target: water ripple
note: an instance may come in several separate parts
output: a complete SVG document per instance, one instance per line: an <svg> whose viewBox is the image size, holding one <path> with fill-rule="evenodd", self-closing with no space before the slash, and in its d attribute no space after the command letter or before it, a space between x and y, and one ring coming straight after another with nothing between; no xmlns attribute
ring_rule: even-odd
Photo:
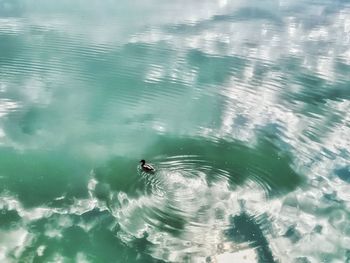
<svg viewBox="0 0 350 263"><path fill-rule="evenodd" d="M1 164L1 219L5 226L0 226L0 260L72 261L112 261L123 252L127 255L121 261L140 250L142 261L152 261L151 257L171 262L237 260L253 262L273 262L274 256L284 262L347 262L349 258L349 222L350 96L349 88L350 52L350 7L348 1L225 1L147 1L134 5L121 1L64 1L0 0L0 141L2 153ZM151 175L136 169L138 156L147 156L156 166L158 173ZM65 158L44 151L48 149L61 149ZM57 180L68 174L66 181L59 187ZM31 202L43 204L32 208L23 208ZM90 177L80 171L95 168ZM69 167L57 176L60 167ZM7 152L8 148L14 149L13 155ZM79 160L87 165L82 169Z"/></svg>
<svg viewBox="0 0 350 263"><path fill-rule="evenodd" d="M257 183L261 180L253 177L243 186L235 187L232 192L230 181L230 173L220 168L215 168L212 163L204 160L198 155L176 155L165 157L159 156L155 161L156 174L145 173L138 167L138 179L131 182L128 187L116 192L112 191L107 198L107 204L112 214L116 217L121 229L118 233L118 237L125 243L134 242L135 239L145 238L153 245L148 248L153 257L169 261L182 261L189 255L194 259L211 260L224 253L248 253L250 258L257 257L252 250L245 251L251 245L237 240L237 245L228 246L231 237L223 235L233 226L230 220L230 215L240 215L244 210L246 205L242 206L243 198L248 202L260 202L266 198L265 190L266 182ZM255 218L254 223L262 226L261 230L263 230L264 223ZM251 173L261 174L262 170L255 170ZM96 189L92 187L92 193L96 193ZM164 250L172 252L167 254ZM103 175L96 175L100 178ZM258 248L261 243L257 243ZM227 248L222 250L222 246Z"/></svg>

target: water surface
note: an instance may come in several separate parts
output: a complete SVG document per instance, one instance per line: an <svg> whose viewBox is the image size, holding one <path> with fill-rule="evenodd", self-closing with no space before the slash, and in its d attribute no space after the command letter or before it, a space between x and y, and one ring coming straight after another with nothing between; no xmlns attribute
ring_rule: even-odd
<svg viewBox="0 0 350 263"><path fill-rule="evenodd" d="M0 262L310 262L350 262L350 22L350 3L344 0L298 1L161 1L148 0L137 3L126 1L104 1L0 0ZM156 166L157 172L153 176L139 170L139 159L146 159Z"/></svg>

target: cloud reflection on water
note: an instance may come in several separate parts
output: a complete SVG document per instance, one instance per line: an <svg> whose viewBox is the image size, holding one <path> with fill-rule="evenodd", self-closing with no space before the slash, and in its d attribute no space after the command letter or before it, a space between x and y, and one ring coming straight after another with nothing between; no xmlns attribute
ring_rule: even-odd
<svg viewBox="0 0 350 263"><path fill-rule="evenodd" d="M347 166L350 156L349 74L350 66L350 8L346 2L270 1L248 3L240 1L164 2L148 1L136 6L126 3L88 1L64 2L42 1L34 5L32 1L24 1L16 12L14 2L5 1L8 6L0 22L0 46L5 52L0 53L0 95L0 138L2 145L23 150L60 147L91 160L105 160L115 154L140 154L153 142L152 133L199 136L212 140L243 141L253 148L261 133L278 135L274 143L282 150L292 152L294 168L306 174L309 184L305 187L269 203L275 209L261 208L261 203L248 203L246 208L257 213L271 213L273 228L278 234L269 237L272 251L277 257L292 261L302 254L318 262L333 253L342 259L348 246L348 229L345 225L349 216L349 185L333 173ZM137 138L141 131L150 140ZM117 89L112 89L117 81L124 83ZM310 241L323 246L309 246ZM133 90L133 86L141 86L140 90ZM129 143L130 133L135 140ZM102 98L104 102L99 104L97 98Z"/></svg>

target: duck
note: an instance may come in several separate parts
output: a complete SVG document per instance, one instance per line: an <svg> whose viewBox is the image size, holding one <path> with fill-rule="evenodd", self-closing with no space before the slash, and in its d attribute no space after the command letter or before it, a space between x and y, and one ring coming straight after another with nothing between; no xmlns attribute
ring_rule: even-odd
<svg viewBox="0 0 350 263"><path fill-rule="evenodd" d="M153 173L155 172L155 168L151 165L146 163L146 161L142 159L141 162L140 160L142 170L149 173Z"/></svg>

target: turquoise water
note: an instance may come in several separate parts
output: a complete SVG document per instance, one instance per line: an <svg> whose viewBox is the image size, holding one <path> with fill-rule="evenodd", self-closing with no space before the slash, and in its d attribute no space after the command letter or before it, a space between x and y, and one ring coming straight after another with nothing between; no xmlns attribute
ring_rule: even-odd
<svg viewBox="0 0 350 263"><path fill-rule="evenodd" d="M345 0L295 1L232 1L228 0L208 1L106 1L0 0L0 262L291 262L295 263L324 262L350 262L350 2ZM154 175L140 171L139 162L143 158L158 169Z"/></svg>

